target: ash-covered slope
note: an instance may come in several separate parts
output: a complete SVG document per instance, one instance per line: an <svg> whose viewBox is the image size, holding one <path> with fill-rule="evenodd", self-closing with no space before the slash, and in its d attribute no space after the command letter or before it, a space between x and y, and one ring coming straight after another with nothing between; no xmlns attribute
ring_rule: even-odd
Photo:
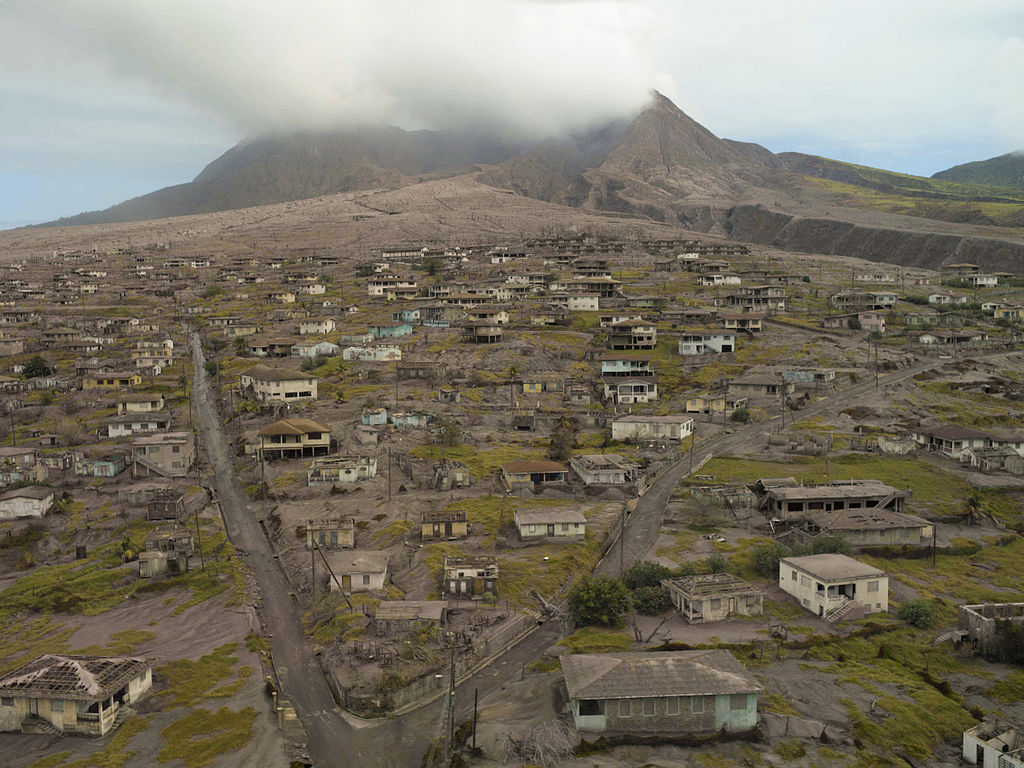
<svg viewBox="0 0 1024 768"><path fill-rule="evenodd" d="M430 178L455 175L474 169L477 165L499 163L522 151L523 146L489 136L427 131L407 131L391 126L383 125L327 132L302 132L284 136L264 137L243 141L209 164L192 182L168 187L103 210L60 219L54 225L89 224L144 220L234 209L310 198L327 194L375 188L394 188Z"/></svg>

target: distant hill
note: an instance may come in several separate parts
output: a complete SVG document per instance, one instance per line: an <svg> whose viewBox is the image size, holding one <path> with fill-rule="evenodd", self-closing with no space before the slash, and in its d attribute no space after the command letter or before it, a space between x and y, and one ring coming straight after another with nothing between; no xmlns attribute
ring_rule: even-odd
<svg viewBox="0 0 1024 768"><path fill-rule="evenodd" d="M499 163L521 152L524 146L488 136L426 131L405 131L394 126L381 125L327 132L300 132L283 136L268 136L243 141L209 164L192 182L164 188L102 210L63 218L50 225L67 225L124 222L221 211L373 188L395 188L431 178L455 175L474 169L477 165Z"/></svg>
<svg viewBox="0 0 1024 768"><path fill-rule="evenodd" d="M935 173L931 178L958 182L1024 188L1024 149L982 161L971 162L955 166L949 169Z"/></svg>

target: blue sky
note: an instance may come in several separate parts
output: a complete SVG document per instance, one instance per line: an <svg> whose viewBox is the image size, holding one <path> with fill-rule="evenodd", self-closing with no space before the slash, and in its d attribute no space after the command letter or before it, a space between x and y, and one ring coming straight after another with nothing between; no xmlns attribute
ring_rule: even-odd
<svg viewBox="0 0 1024 768"><path fill-rule="evenodd" d="M274 0L0 0L0 227L17 226L104 207L163 186L189 181L210 161L247 134L379 119L409 128L482 126L537 137L603 120L638 107L655 87L718 135L761 143L775 151L801 151L925 176L952 165L1024 148L1024 4L1016 0L849 0L843 3L806 0L691 2L687 0L473 0L376 0Z"/></svg>

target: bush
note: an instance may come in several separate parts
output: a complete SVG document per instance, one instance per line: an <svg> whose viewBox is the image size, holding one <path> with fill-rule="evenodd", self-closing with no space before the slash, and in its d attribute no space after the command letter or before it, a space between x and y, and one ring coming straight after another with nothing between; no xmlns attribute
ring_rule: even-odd
<svg viewBox="0 0 1024 768"><path fill-rule="evenodd" d="M731 569L731 564L728 558L720 553L715 553L707 559L707 566L710 573L728 573Z"/></svg>
<svg viewBox="0 0 1024 768"><path fill-rule="evenodd" d="M935 613L935 607L930 601L922 599L917 599L904 602L900 607L898 617L912 626L925 629L933 626L936 618Z"/></svg>
<svg viewBox="0 0 1024 768"><path fill-rule="evenodd" d="M757 546L752 552L753 567L756 572L763 577L775 580L778 576L779 561L781 557L785 556L784 550L776 543L770 543Z"/></svg>
<svg viewBox="0 0 1024 768"><path fill-rule="evenodd" d="M652 616L664 612L672 607L671 597L666 589L660 586L642 586L632 591L632 605L637 612L644 615Z"/></svg>
<svg viewBox="0 0 1024 768"><path fill-rule="evenodd" d="M737 423L749 423L751 418L749 410L743 407L741 407L734 410L730 416L730 420Z"/></svg>
<svg viewBox="0 0 1024 768"><path fill-rule="evenodd" d="M568 594L568 607L573 621L578 625L618 626L622 615L629 611L629 593L621 580L608 576L599 576L592 578L585 578Z"/></svg>
<svg viewBox="0 0 1024 768"><path fill-rule="evenodd" d="M649 561L636 561L624 574L622 579L626 587L630 590L635 591L641 588L650 587L656 587L660 588L662 579L671 577L669 569L657 563Z"/></svg>

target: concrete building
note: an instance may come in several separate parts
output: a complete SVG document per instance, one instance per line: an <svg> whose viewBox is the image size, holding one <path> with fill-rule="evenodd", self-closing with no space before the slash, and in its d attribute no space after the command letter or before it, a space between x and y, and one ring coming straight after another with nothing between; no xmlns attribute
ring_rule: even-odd
<svg viewBox="0 0 1024 768"><path fill-rule="evenodd" d="M999 622L1007 622L1018 627L1024 626L1024 603L995 603L964 605L959 606L958 619L958 628L977 651L984 655L989 655L994 652L997 641L997 626Z"/></svg>
<svg viewBox="0 0 1024 768"><path fill-rule="evenodd" d="M503 479L507 487L526 484L558 483L566 481L568 469L558 462L542 459L511 462L501 465Z"/></svg>
<svg viewBox="0 0 1024 768"><path fill-rule="evenodd" d="M421 539L426 540L452 540L466 538L469 534L468 513L464 510L437 510L424 512L421 519Z"/></svg>
<svg viewBox="0 0 1024 768"><path fill-rule="evenodd" d="M635 482L643 473L638 463L619 454L587 454L570 457L570 466L585 485L622 485Z"/></svg>
<svg viewBox="0 0 1024 768"><path fill-rule="evenodd" d="M284 368L277 368L261 365L257 365L241 374L239 382L242 396L262 403L303 401L317 398L317 378L311 374Z"/></svg>
<svg viewBox="0 0 1024 768"><path fill-rule="evenodd" d="M167 573L172 575L186 573L189 569L189 560L195 549L195 540L190 531L180 526L172 526L157 529L146 536L144 549L139 555L139 578L153 578Z"/></svg>
<svg viewBox="0 0 1024 768"><path fill-rule="evenodd" d="M710 735L721 731L748 732L757 725L757 695L763 689L731 653L723 649L645 653L569 654L562 655L562 669L574 722L578 731L645 736Z"/></svg>
<svg viewBox="0 0 1024 768"><path fill-rule="evenodd" d="M905 500L910 496L910 490L901 490L872 479L810 485L801 485L793 478L763 478L748 487L757 495L760 509L769 519L785 521L795 517L803 517L806 513L829 512L844 510L889 510L896 513L903 513Z"/></svg>
<svg viewBox="0 0 1024 768"><path fill-rule="evenodd" d="M644 320L625 320L611 324L608 328L607 347L612 350L643 350L655 348L657 339L657 331L654 324Z"/></svg>
<svg viewBox="0 0 1024 768"><path fill-rule="evenodd" d="M498 581L499 571L497 561L493 556L484 556L470 557L445 557L442 572L442 593L445 598L480 599L486 594L498 596Z"/></svg>
<svg viewBox="0 0 1024 768"><path fill-rule="evenodd" d="M843 618L858 618L870 613L888 611L888 575L883 571L841 554L821 554L807 556L781 558L779 569L779 587L796 598L803 607L827 621L833 621Z"/></svg>
<svg viewBox="0 0 1024 768"><path fill-rule="evenodd" d="M306 549L313 549L314 543L318 548L339 549L352 549L355 545L355 521L353 517L339 516L332 516L324 518L307 520L305 527L306 535Z"/></svg>
<svg viewBox="0 0 1024 768"><path fill-rule="evenodd" d="M650 440L665 440L680 441L691 435L693 430L693 418L683 415L660 416L646 415L629 415L613 420L612 425L612 439L620 441L633 440L637 441Z"/></svg>
<svg viewBox="0 0 1024 768"><path fill-rule="evenodd" d="M985 768L1024 768L1024 735L1020 728L999 720L991 718L963 733L962 748L962 756L965 762Z"/></svg>
<svg viewBox="0 0 1024 768"><path fill-rule="evenodd" d="M586 532L586 517L576 508L553 508L543 507L534 509L519 509L514 514L514 520L520 540L525 541L544 541L550 543L564 543L584 540Z"/></svg>
<svg viewBox="0 0 1024 768"><path fill-rule="evenodd" d="M46 514L54 502L54 492L52 488L41 486L28 486L11 490L0 495L0 520L7 520L31 517L39 518Z"/></svg>
<svg viewBox="0 0 1024 768"><path fill-rule="evenodd" d="M171 477L181 477L187 474L195 458L195 440L193 434L186 432L171 432L133 438L131 445L131 457L133 477L148 477L152 476Z"/></svg>
<svg viewBox="0 0 1024 768"><path fill-rule="evenodd" d="M118 396L115 400L117 415L136 414L151 414L162 410L165 406L165 401L162 394L128 394Z"/></svg>
<svg viewBox="0 0 1024 768"><path fill-rule="evenodd" d="M307 485L312 486L345 483L352 483L376 477L377 473L377 461L375 457L348 456L336 456L332 457L315 458L310 464L307 470Z"/></svg>
<svg viewBox="0 0 1024 768"><path fill-rule="evenodd" d="M134 713L132 706L144 697L152 687L151 661L143 658L70 656L48 654L17 669L0 680L0 731L52 733L51 728L63 734L99 737L105 735Z"/></svg>
<svg viewBox="0 0 1024 768"><path fill-rule="evenodd" d="M279 420L261 428L258 433L259 442L256 454L262 458L273 459L295 458L324 455L330 452L331 434L330 427L309 419L301 418L289 418Z"/></svg>
<svg viewBox="0 0 1024 768"><path fill-rule="evenodd" d="M693 624L724 620L737 616L760 616L763 611L764 592L736 576L726 573L713 573L664 579L661 584L669 591L673 604L687 622Z"/></svg>
<svg viewBox="0 0 1024 768"><path fill-rule="evenodd" d="M352 549L324 553L336 580L329 577L330 588L333 592L339 589L338 581L340 581L340 588L344 593L365 592L379 592L383 591L387 575L389 557L388 552Z"/></svg>
<svg viewBox="0 0 1024 768"><path fill-rule="evenodd" d="M630 405L648 403L658 400L658 378L654 375L635 378L617 377L602 379L603 397L615 404Z"/></svg>

